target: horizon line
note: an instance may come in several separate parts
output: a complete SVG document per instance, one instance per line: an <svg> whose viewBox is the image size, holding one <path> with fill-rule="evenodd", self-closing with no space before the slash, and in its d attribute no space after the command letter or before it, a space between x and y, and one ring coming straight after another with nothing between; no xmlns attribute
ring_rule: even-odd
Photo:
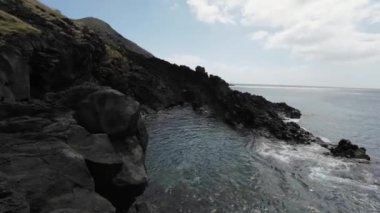
<svg viewBox="0 0 380 213"><path fill-rule="evenodd" d="M287 87L306 88L315 88L340 89L359 89L366 90L364 89L375 90L380 90L380 88L375 88L357 87L353 87L335 86L326 86L308 85L295 85L277 84L263 84L245 83L228 83L230 87L231 86L264 86L279 87L279 88L283 87Z"/></svg>

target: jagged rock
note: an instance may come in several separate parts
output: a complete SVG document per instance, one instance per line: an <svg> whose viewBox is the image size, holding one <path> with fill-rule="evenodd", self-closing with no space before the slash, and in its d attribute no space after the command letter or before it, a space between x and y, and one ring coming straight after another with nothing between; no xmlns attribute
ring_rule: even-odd
<svg viewBox="0 0 380 213"><path fill-rule="evenodd" d="M105 199L98 196L94 193L94 182L87 168L83 157L62 141L56 138L38 133L34 135L20 135L0 134L1 142L0 157L0 172L6 174L10 187L9 191L20 191L24 193L23 195L17 195L19 202L23 203L22 200L26 200L31 212L43 212L47 209L51 212L57 211L65 206L66 209L71 209L78 212L92 212L96 209L105 210L97 212L114 212L114 208ZM83 206L84 203L92 203L92 205ZM77 196L85 194L89 196ZM26 205L19 205L21 207Z"/></svg>
<svg viewBox="0 0 380 213"><path fill-rule="evenodd" d="M144 153L139 141L134 138L127 138L126 141L111 141L107 134L86 134L85 130L77 129L83 133L75 134L74 137L69 139L68 144L82 155L88 161L94 164L108 165L118 167L119 169L113 177L112 183L113 185L123 187L127 185L133 185L146 184L147 177L144 164Z"/></svg>
<svg viewBox="0 0 380 213"><path fill-rule="evenodd" d="M108 201L100 197L97 193L111 201L119 212L126 211L137 196L143 192L147 181L144 163L144 156L149 138L140 115L140 103L147 109L159 110L170 106L181 105L185 101L193 104L194 109L205 106L212 110L216 117L235 126L267 130L269 138L273 136L290 142L305 143L313 140L312 135L295 124L285 124L281 117L299 118L299 111L284 104L274 104L259 96L233 91L225 81L216 76L208 75L203 67L197 67L195 71L185 66L174 65L133 48L128 42L109 27L102 24L103 29L91 30L74 22L43 5L38 1L28 1L34 7L26 7L23 0L0 0L0 9L33 28L36 33L15 32L9 35L0 34L0 172L7 175L3 178L0 174L0 205L0 211L63 212L114 212L115 210ZM331 151L338 156L351 156L369 159L364 149L343 143ZM71 111L75 110L75 120ZM37 11L32 8L44 8Z"/></svg>
<svg viewBox="0 0 380 213"><path fill-rule="evenodd" d="M16 188L16 185L11 183L4 173L0 173L0 212L6 212L25 213L29 213L30 211L29 205L26 199L25 193L20 190Z"/></svg>
<svg viewBox="0 0 380 213"><path fill-rule="evenodd" d="M96 191L108 199L119 209L127 209L134 201L135 197L141 194L144 190L147 183L147 176L144 161L148 138L145 126L140 117L139 107L139 103L119 92L108 88L102 88L87 95L83 101L73 106L76 109L74 117L85 129L77 126L73 132L72 137L68 139L68 143L71 147L84 156L88 167L96 183ZM84 95L87 92L79 92L80 90L72 90ZM63 98L66 102L72 98ZM70 92L64 94L71 96Z"/></svg>
<svg viewBox="0 0 380 213"><path fill-rule="evenodd" d="M0 99L5 101L12 102L16 100L28 100L30 97L30 77L29 75L30 69L26 62L26 61L21 52L16 48L8 48L5 50L0 51Z"/></svg>
<svg viewBox="0 0 380 213"><path fill-rule="evenodd" d="M351 143L351 141L346 139L342 139L337 146L330 149L331 153L335 156L341 157L352 158L363 159L370 160L370 158L366 153L366 149L362 147L360 147L356 145Z"/></svg>
<svg viewBox="0 0 380 213"><path fill-rule="evenodd" d="M205 68L200 66L197 66L195 69L196 72L201 73L206 73Z"/></svg>
<svg viewBox="0 0 380 213"><path fill-rule="evenodd" d="M289 106L285 103L277 103L273 105L276 110L280 115L282 117L297 119L298 119L301 117L301 113L300 110L293 108Z"/></svg>
<svg viewBox="0 0 380 213"><path fill-rule="evenodd" d="M19 133L32 132L36 132L40 131L43 127L51 123L52 122L48 119L39 117L22 116L20 117L13 117L13 118L2 121L0 121L0 132L7 133Z"/></svg>
<svg viewBox="0 0 380 213"><path fill-rule="evenodd" d="M46 103L44 103L36 101L37 102L20 102L12 103L0 102L0 120L1 120L14 117L23 116L31 116L43 113L47 113L53 111L48 106Z"/></svg>

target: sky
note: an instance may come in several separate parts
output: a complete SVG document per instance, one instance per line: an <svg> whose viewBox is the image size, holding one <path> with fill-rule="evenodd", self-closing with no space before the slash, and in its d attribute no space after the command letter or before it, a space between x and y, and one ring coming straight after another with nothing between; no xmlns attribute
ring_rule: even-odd
<svg viewBox="0 0 380 213"><path fill-rule="evenodd" d="M104 20L125 37L135 42L156 56L174 63L186 65L193 68L198 65L204 66L209 73L217 75L232 83L273 84L370 88L380 88L380 0L374 0L95 0L39 0L51 7L57 9L70 18L76 19L90 16Z"/></svg>

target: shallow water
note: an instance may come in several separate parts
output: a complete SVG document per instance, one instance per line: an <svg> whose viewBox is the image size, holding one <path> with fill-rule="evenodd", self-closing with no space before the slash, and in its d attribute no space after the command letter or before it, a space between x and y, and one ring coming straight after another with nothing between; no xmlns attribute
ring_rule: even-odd
<svg viewBox="0 0 380 213"><path fill-rule="evenodd" d="M238 133L222 123L195 113L189 108L176 108L170 111L164 112L148 118L147 124L150 135L150 141L146 161L150 179L150 183L142 199L148 199L156 212L376 212L380 207L380 193L378 180L372 164L364 164L346 160L334 158L324 155L327 150L317 145L305 146L290 146L280 141L270 141L264 138L254 138L249 134Z"/></svg>

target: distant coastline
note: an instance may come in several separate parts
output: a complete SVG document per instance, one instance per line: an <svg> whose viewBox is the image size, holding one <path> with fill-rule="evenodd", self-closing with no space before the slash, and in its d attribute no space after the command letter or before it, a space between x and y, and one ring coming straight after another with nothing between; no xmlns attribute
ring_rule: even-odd
<svg viewBox="0 0 380 213"><path fill-rule="evenodd" d="M380 88L369 88L351 87L343 87L325 86L317 86L299 85L287 85L269 84L258 84L240 83L229 83L229 86L232 87L267 87L286 88L301 88L320 89L345 89L364 90L380 90Z"/></svg>

